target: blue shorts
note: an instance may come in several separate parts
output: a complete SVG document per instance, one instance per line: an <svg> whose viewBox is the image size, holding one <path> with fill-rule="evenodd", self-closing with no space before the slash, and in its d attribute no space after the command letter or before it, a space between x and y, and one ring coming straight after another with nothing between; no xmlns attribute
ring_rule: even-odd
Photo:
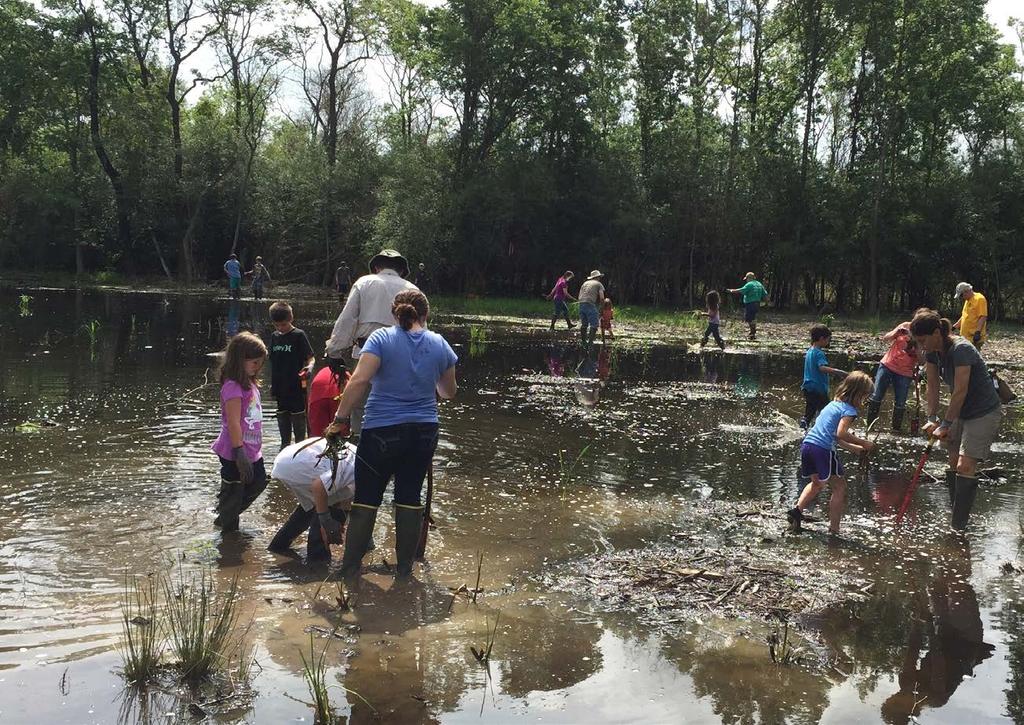
<svg viewBox="0 0 1024 725"><path fill-rule="evenodd" d="M844 476L844 469L836 451L823 448L810 443L803 443L801 447L801 475L807 477L815 475L822 482L827 481L834 476Z"/></svg>
<svg viewBox="0 0 1024 725"><path fill-rule="evenodd" d="M233 290L240 289L241 283L241 277L229 277L229 289Z"/></svg>
<svg viewBox="0 0 1024 725"><path fill-rule="evenodd" d="M564 316L565 317L569 317L569 309L567 304L565 300L555 300L553 304L554 304L554 314L555 318Z"/></svg>
<svg viewBox="0 0 1024 725"><path fill-rule="evenodd" d="M749 323L755 321L760 306L760 302L750 302L744 304L745 313L744 318L745 322Z"/></svg>

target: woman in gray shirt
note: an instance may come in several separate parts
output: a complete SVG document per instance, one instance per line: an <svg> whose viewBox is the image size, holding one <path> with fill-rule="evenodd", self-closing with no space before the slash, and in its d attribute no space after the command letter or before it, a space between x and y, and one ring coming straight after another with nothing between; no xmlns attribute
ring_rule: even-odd
<svg viewBox="0 0 1024 725"><path fill-rule="evenodd" d="M977 492L977 464L988 457L1002 418L1001 404L984 361L977 349L964 338L951 335L951 323L932 310L925 310L918 313L911 322L911 333L926 354L927 406L929 421L923 428L925 433L942 441L949 454L949 466L945 475L952 508L952 527L957 530L965 529ZM942 419L938 418L940 378L951 388L949 404Z"/></svg>

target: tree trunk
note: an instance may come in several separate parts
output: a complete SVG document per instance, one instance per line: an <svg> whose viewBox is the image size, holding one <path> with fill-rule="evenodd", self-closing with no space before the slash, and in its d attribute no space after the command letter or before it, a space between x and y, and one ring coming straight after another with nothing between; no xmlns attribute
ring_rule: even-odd
<svg viewBox="0 0 1024 725"><path fill-rule="evenodd" d="M93 23L92 11L80 6L83 16L87 24L86 30L90 43L90 56L88 90L87 96L90 118L90 136L93 148L99 162L111 185L114 195L117 224L117 238L120 249L125 252L130 252L131 244L131 235L129 206L121 174L114 165L107 151L102 137L99 104L100 53L96 36L96 29Z"/></svg>

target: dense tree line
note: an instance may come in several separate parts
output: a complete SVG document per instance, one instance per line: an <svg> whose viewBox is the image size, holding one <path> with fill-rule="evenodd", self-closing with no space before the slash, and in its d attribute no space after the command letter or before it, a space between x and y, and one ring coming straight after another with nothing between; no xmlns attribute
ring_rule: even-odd
<svg viewBox="0 0 1024 725"><path fill-rule="evenodd" d="M277 279L325 282L342 259L358 268L369 250L392 245L430 266L433 279L453 291L536 293L564 268L603 268L619 299L693 305L708 286L734 286L747 269L759 270L776 304L878 311L946 300L958 277L987 292L999 315L1020 314L1024 303L1024 70L985 17L984 0L454 0L432 8L405 0L56 0L0 0L0 261L5 268L160 274L187 282L214 278L233 249L246 261L261 253ZM199 57L216 59L203 74L191 70Z"/></svg>

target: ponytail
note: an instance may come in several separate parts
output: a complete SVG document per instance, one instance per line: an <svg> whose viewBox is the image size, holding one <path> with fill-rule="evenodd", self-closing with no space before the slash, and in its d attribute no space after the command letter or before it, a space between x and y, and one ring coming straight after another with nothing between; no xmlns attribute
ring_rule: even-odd
<svg viewBox="0 0 1024 725"><path fill-rule="evenodd" d="M933 334L936 330L940 331L944 342L944 346L948 348L952 343L951 333L952 329L951 323L948 319L940 317L939 313L934 310L923 308L917 311L910 325L911 333L915 336L925 336Z"/></svg>
<svg viewBox="0 0 1024 725"><path fill-rule="evenodd" d="M425 295L420 290L406 290L397 294L393 302L392 313L400 326L407 331L416 323L423 323L429 315L429 303Z"/></svg>

